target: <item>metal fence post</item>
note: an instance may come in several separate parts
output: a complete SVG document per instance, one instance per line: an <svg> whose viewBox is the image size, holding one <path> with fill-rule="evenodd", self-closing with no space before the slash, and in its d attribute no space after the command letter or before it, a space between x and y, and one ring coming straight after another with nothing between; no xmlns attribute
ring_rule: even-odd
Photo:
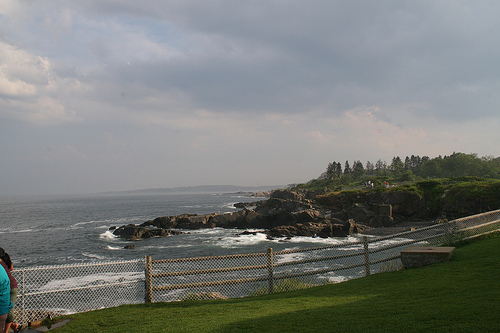
<svg viewBox="0 0 500 333"><path fill-rule="evenodd" d="M370 275L370 268L369 255L368 238L365 236L363 236L364 254L365 275L366 276Z"/></svg>
<svg viewBox="0 0 500 333"><path fill-rule="evenodd" d="M152 303L153 299L152 280L152 261L151 256L145 256L145 288L146 293L145 302L148 303Z"/></svg>
<svg viewBox="0 0 500 333"><path fill-rule="evenodd" d="M268 294L273 294L274 292L274 287L273 268L273 252L272 248L268 248L267 251L267 257L268 277Z"/></svg>

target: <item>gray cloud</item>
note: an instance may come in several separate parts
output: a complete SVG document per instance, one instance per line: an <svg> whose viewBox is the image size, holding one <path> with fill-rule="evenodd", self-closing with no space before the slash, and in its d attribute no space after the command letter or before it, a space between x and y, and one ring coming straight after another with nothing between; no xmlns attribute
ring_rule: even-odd
<svg viewBox="0 0 500 333"><path fill-rule="evenodd" d="M495 31L498 25L494 18L499 8L465 3L458 4L401 2L315 2L284 4L270 2L235 5L231 2L202 2L170 2L158 10L147 8L137 11L136 5L122 5L120 9L107 7L106 11L115 10L119 13L144 17L150 15L178 26L188 37L203 36L202 41L183 57L154 61L136 61L132 67L116 68L117 78L135 81L160 89L179 90L191 96L199 106L221 110L248 109L252 111L278 110L296 112L327 103L340 109L353 107L360 104L396 105L410 103L427 103L426 111L438 115L467 119L476 100L483 100L481 110L475 111L487 115L494 114L487 100L499 101L492 97L498 71L495 60L499 57Z"/></svg>
<svg viewBox="0 0 500 333"><path fill-rule="evenodd" d="M500 4L490 2L444 1L311 1L293 2L271 1L95 1L73 2L53 0L26 4L13 2L1 8L0 43L0 118L0 140L6 143L0 161L5 167L0 172L4 192L31 192L29 183L39 183L39 192L100 191L143 187L197 185L204 183L282 183L304 181L320 173L330 160L390 158L397 154L443 154L460 151L498 156L498 131L490 130L499 124L500 44L498 40ZM206 165L205 172L199 172L198 165Z"/></svg>

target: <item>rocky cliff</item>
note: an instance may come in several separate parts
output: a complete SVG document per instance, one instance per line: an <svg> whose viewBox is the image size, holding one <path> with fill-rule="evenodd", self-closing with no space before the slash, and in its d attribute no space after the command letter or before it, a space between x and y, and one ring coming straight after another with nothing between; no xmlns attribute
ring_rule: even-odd
<svg viewBox="0 0 500 333"><path fill-rule="evenodd" d="M374 227L389 227L396 226L399 222L410 219L416 220L428 217L423 197L415 193L404 191L362 191L342 192L326 195L319 195L313 192L301 192L289 190L274 190L267 200L249 203L241 203L236 206L243 209L234 213L197 215L187 214L172 216L164 216L145 222L138 226L128 225L115 229L114 234L127 239L138 239L148 237L165 236L173 233L172 229L195 229L220 227L225 228L254 229L264 229L269 238L280 237L306 236L317 237L338 237L347 236L354 233L362 233Z"/></svg>
<svg viewBox="0 0 500 333"><path fill-rule="evenodd" d="M284 190L279 190L272 192L269 199L251 203L237 205L242 210L232 213L220 214L216 213L203 215L187 214L172 216L162 216L138 225L127 225L114 229L113 233L120 237L131 240L153 237L160 237L179 233L171 229L195 229L220 227L224 228L255 229L264 229L269 238L278 237L306 236L317 237L339 237L363 231L369 227L360 224L351 219L341 219L331 216L330 212L323 209L312 201L307 194Z"/></svg>

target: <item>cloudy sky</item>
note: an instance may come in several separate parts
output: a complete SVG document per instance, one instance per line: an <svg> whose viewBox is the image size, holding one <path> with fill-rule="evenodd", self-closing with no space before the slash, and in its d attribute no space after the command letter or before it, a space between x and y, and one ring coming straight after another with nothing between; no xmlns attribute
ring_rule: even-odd
<svg viewBox="0 0 500 333"><path fill-rule="evenodd" d="M432 157L460 152L499 157L500 149L500 1L377 1L189 0L93 0L79 1L49 0L39 1L0 0L0 195L85 193L212 184L271 185L305 182L324 173L329 162L392 160L393 156L425 155Z"/></svg>

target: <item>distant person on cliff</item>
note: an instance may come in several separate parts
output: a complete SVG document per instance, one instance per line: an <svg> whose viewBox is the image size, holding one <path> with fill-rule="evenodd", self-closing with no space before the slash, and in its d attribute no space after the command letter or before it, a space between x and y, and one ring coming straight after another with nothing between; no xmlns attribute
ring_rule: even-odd
<svg viewBox="0 0 500 333"><path fill-rule="evenodd" d="M9 279L10 285L10 300L14 306L14 304L17 298L18 288L17 282L10 272L13 270L13 265L9 254L5 252L1 247L0 249L0 264L5 270ZM14 307L12 307L8 313L5 322L5 326L3 331L0 331L0 333L7 333L11 327L14 332L19 332L20 325L13 323L14 319Z"/></svg>
<svg viewBox="0 0 500 333"><path fill-rule="evenodd" d="M7 315L12 308L13 308L13 304L10 298L10 281L7 272L8 269L5 269L6 265L2 262L2 268L0 268L0 332L4 333L6 323ZM4 254L4 250L0 248L0 254Z"/></svg>

